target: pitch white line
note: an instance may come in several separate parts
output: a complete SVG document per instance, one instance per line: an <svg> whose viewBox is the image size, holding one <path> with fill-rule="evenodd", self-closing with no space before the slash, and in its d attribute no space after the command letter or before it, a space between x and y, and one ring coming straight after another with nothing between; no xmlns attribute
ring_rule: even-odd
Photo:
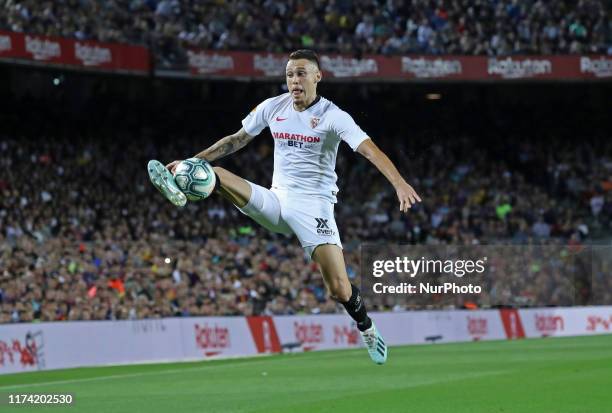
<svg viewBox="0 0 612 413"><path fill-rule="evenodd" d="M169 374L179 372L178 370L167 370L169 371L138 373L120 375L113 375L97 377L78 379L65 380L45 382L36 383L5 386L0 386L0 391L16 389L45 386L69 384L77 383L90 382L109 380L125 378L129 378L161 374ZM184 372L184 369L179 371Z"/></svg>
<svg viewBox="0 0 612 413"><path fill-rule="evenodd" d="M228 365L213 365L180 369L172 369L146 372L109 375L104 376L76 379L52 381L35 383L4 386L0 386L0 392L6 390L25 388L57 385L90 382L112 380L118 379L139 377L172 374L182 373L183 374L193 371L198 371L217 368L220 367L229 368L243 364L230 364ZM249 362L248 365L260 364L264 362L262 361Z"/></svg>
<svg viewBox="0 0 612 413"><path fill-rule="evenodd" d="M219 368L228 368L246 365L251 366L266 363L270 361L266 356L260 356L266 360L249 361L248 363L224 364L219 364L179 369L173 369L136 373L119 374L77 379L63 380L24 384L5 386L0 386L0 391L33 387L39 387L55 385L69 384L102 381L137 377L161 375L183 373L187 373L191 371L198 371ZM325 355L318 354L319 358L337 358L342 355L330 353ZM49 372L54 371L61 371L59 370L48 370Z"/></svg>

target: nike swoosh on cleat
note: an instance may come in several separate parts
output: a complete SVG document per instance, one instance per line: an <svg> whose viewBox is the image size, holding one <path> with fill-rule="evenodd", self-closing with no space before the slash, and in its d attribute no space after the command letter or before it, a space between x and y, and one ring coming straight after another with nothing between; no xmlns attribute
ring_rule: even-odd
<svg viewBox="0 0 612 413"><path fill-rule="evenodd" d="M277 116L276 121L280 122L281 121L287 120L287 118L282 118L278 117Z"/></svg>

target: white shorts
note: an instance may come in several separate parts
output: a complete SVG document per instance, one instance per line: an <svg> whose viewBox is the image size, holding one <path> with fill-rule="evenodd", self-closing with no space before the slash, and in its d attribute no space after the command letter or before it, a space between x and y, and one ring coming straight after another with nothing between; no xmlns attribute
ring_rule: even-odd
<svg viewBox="0 0 612 413"><path fill-rule="evenodd" d="M334 204L328 200L311 196L292 193L282 190L265 188L247 181L251 187L252 191L248 204L238 209L264 227L272 232L288 234L294 233L298 238L303 248L310 257L317 246L327 244L337 245L342 248L339 233L334 216Z"/></svg>

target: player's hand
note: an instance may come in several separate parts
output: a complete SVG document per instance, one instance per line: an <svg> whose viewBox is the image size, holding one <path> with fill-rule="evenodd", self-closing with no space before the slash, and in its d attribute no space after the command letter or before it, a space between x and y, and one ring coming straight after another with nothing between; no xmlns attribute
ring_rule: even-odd
<svg viewBox="0 0 612 413"><path fill-rule="evenodd" d="M166 167L173 175L175 174L175 170L177 166L181 161L182 160L176 160L166 165Z"/></svg>
<svg viewBox="0 0 612 413"><path fill-rule="evenodd" d="M403 181L397 185L396 190L397 195L400 205L400 211L407 212L412 206L418 202L421 202L421 199L412 186Z"/></svg>

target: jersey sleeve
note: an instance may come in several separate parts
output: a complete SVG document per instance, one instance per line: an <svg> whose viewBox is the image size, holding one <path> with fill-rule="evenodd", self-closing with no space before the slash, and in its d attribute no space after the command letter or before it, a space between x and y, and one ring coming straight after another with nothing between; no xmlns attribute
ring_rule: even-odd
<svg viewBox="0 0 612 413"><path fill-rule="evenodd" d="M355 122L349 114L341 110L337 110L334 114L331 127L339 138L347 143L355 151L362 142L368 138L368 136Z"/></svg>
<svg viewBox="0 0 612 413"><path fill-rule="evenodd" d="M271 99L267 99L258 105L242 120L242 124L244 129L247 134L252 136L256 136L260 134L262 130L269 126L268 117L268 109L269 103Z"/></svg>

